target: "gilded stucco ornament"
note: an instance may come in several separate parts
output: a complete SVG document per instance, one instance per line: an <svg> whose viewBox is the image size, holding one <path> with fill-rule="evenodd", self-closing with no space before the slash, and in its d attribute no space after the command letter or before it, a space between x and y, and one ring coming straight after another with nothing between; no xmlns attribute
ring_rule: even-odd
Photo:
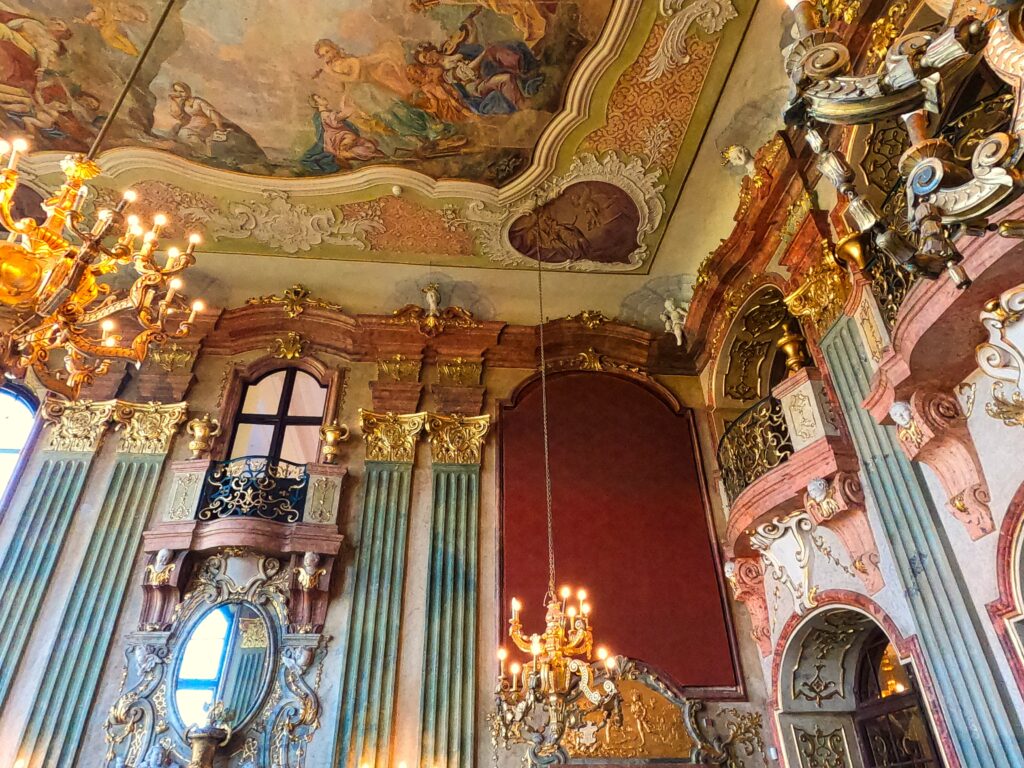
<svg viewBox="0 0 1024 768"><path fill-rule="evenodd" d="M829 731L824 731L820 725L816 725L813 731L797 726L793 726L793 732L796 737L802 766L806 768L844 768L849 765L846 747L846 740L842 727Z"/></svg>
<svg viewBox="0 0 1024 768"><path fill-rule="evenodd" d="M820 331L828 328L841 312L851 288L846 273L836 261L834 253L828 241L821 240L821 260L810 267L802 277L800 286L785 297L784 301L791 314L798 319L808 318Z"/></svg>
<svg viewBox="0 0 1024 768"><path fill-rule="evenodd" d="M291 360L299 359L304 353L308 343L302 337L299 333L290 330L285 337L275 339L274 345L270 350L273 356L278 359Z"/></svg>
<svg viewBox="0 0 1024 768"><path fill-rule="evenodd" d="M398 352L394 354L382 357L377 359L377 372L379 381L387 382L406 383L419 381L422 362L419 357L411 357Z"/></svg>
<svg viewBox="0 0 1024 768"><path fill-rule="evenodd" d="M186 425L186 430L192 437L188 445L194 459L209 453L213 445L213 439L221 434L221 426L218 420L214 419L208 414L193 419Z"/></svg>
<svg viewBox="0 0 1024 768"><path fill-rule="evenodd" d="M340 453L340 444L348 440L350 435L349 427L340 423L335 419L329 423L322 426L320 430L321 446L321 454L325 464L335 464L338 460Z"/></svg>
<svg viewBox="0 0 1024 768"><path fill-rule="evenodd" d="M468 387L480 385L484 364L482 359L478 360L456 356L456 357L437 360L438 382L443 386Z"/></svg>
<svg viewBox="0 0 1024 768"><path fill-rule="evenodd" d="M990 402L986 403L985 410L987 414L1009 426L1024 426L1024 323L1020 322L1024 308L1024 283L1004 292L998 297L987 302L979 317L988 335L988 340L977 347L976 355L979 366L984 373L996 380L992 385Z"/></svg>
<svg viewBox="0 0 1024 768"><path fill-rule="evenodd" d="M366 444L366 456L368 461L391 462L414 462L417 439L427 420L427 414L423 412L410 414L378 413L360 409L361 431Z"/></svg>
<svg viewBox="0 0 1024 768"><path fill-rule="evenodd" d="M122 432L118 449L118 453L145 454L164 454L168 452L172 440L187 414L187 403L167 404L152 403L146 404L128 404L119 402L114 417L118 423L118 427Z"/></svg>
<svg viewBox="0 0 1024 768"><path fill-rule="evenodd" d="M816 606L817 587L812 581L812 568L815 543L812 538L815 530L815 523L805 511L801 510L787 516L774 518L771 522L760 525L750 535L750 546L760 553L766 566L770 566L772 577L789 590L792 595L796 613L801 615Z"/></svg>
<svg viewBox="0 0 1024 768"><path fill-rule="evenodd" d="M309 307L339 312L343 311L341 305L319 299L313 298L311 292L301 284L297 283L287 289L280 295L273 294L249 298L245 304L252 306L259 306L263 305L280 306L288 318L295 318L304 312L305 308Z"/></svg>
<svg viewBox="0 0 1024 768"><path fill-rule="evenodd" d="M384 322L399 325L415 325L424 336L433 337L441 335L449 328L462 329L480 327L471 312L461 307L455 306L440 307L440 295L439 286L435 283L430 283L421 289L425 299L426 307L415 304L409 304L394 311L392 317Z"/></svg>
<svg viewBox="0 0 1024 768"><path fill-rule="evenodd" d="M672 70L689 63L691 59L686 43L692 36L691 28L696 22L706 35L715 35L722 31L727 22L737 17L737 11L731 0L661 0L661 14L669 19L668 25L660 42L658 49L644 74L640 79L643 83L657 80Z"/></svg>
<svg viewBox="0 0 1024 768"><path fill-rule="evenodd" d="M565 319L569 321L575 322L591 330L612 322L615 322L615 318L609 318L602 312L598 310L584 310L576 314L567 316Z"/></svg>
<svg viewBox="0 0 1024 768"><path fill-rule="evenodd" d="M179 369L187 369L195 359L196 352L182 347L175 343L154 348L149 351L148 359L151 364L170 374Z"/></svg>
<svg viewBox="0 0 1024 768"><path fill-rule="evenodd" d="M480 464L481 460L483 443L490 426L490 415L466 416L459 414L429 413L426 422L426 429L431 449L432 459L435 464L445 463L452 464Z"/></svg>
<svg viewBox="0 0 1024 768"><path fill-rule="evenodd" d="M86 400L68 401L49 398L43 404L43 419L52 424L48 446L50 451L83 452L93 452L97 450L107 427L113 416L117 401L113 400L98 402Z"/></svg>

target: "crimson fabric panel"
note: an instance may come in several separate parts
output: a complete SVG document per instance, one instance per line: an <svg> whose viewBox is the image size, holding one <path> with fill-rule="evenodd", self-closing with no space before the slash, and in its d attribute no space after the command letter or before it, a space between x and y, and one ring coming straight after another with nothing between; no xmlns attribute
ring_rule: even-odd
<svg viewBox="0 0 1024 768"><path fill-rule="evenodd" d="M728 621L702 494L690 419L686 413L676 415L658 396L640 384L616 376L591 373L566 373L549 377L549 414L558 588L565 584L588 589L596 641L615 653L643 660L682 686L734 687L738 684ZM543 632L543 600L547 579L540 381L533 381L502 412L501 626L507 631L508 604L513 595L523 602L524 632Z"/></svg>

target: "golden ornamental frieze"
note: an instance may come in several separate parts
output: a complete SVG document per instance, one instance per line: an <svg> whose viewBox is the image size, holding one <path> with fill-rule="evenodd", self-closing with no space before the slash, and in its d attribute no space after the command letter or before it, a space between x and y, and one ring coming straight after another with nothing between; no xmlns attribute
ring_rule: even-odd
<svg viewBox="0 0 1024 768"><path fill-rule="evenodd" d="M187 412L187 403L165 404L154 403L142 404L132 404L118 401L115 416L121 436L117 452L135 454L166 454L181 423L185 420Z"/></svg>
<svg viewBox="0 0 1024 768"><path fill-rule="evenodd" d="M490 426L490 415L468 416L457 414L429 413L427 417L426 426L433 462L448 464L481 464L482 446Z"/></svg>
<svg viewBox="0 0 1024 768"><path fill-rule="evenodd" d="M383 382L402 383L414 383L419 381L422 363L419 358L412 357L399 353L377 359L378 380Z"/></svg>
<svg viewBox="0 0 1024 768"><path fill-rule="evenodd" d="M588 347L587 349L576 354L565 358L554 360L548 363L547 369L552 371L571 370L598 372L622 372L644 377L648 377L648 372L642 367L630 364L599 352L594 347Z"/></svg>
<svg viewBox="0 0 1024 768"><path fill-rule="evenodd" d="M587 328L592 330L609 323L615 322L616 318L610 318L605 315L599 310L584 310L576 314L567 316L565 319L582 325Z"/></svg>
<svg viewBox="0 0 1024 768"><path fill-rule="evenodd" d="M112 417L118 401L92 401L88 400L68 401L49 398L43 404L43 419L52 424L48 446L50 451L91 453L98 449L106 429Z"/></svg>
<svg viewBox="0 0 1024 768"><path fill-rule="evenodd" d="M414 462L416 443L426 421L428 415L424 412L410 414L380 413L360 409L361 430L366 444L366 457L368 461L391 462Z"/></svg>
<svg viewBox="0 0 1024 768"><path fill-rule="evenodd" d="M196 351L184 348L175 343L165 346L155 347L148 353L148 359L152 365L161 369L170 374L177 370L189 368L196 358Z"/></svg>
<svg viewBox="0 0 1024 768"><path fill-rule="evenodd" d="M444 386L456 386L463 387L479 385L483 371L483 361L468 359L461 356L447 359L438 360L437 364L439 383Z"/></svg>
<svg viewBox="0 0 1024 768"><path fill-rule="evenodd" d="M343 311L341 305L312 297L311 292L301 284L297 283L279 295L268 295L249 298L245 303L250 306L273 305L280 306L288 318L294 318L303 313L305 308L309 307L339 312Z"/></svg>

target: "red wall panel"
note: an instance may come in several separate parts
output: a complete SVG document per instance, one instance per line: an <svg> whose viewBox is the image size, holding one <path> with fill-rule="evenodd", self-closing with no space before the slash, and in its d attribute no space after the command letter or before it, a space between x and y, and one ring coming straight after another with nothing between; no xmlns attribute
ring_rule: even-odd
<svg viewBox="0 0 1024 768"><path fill-rule="evenodd" d="M703 499L689 414L677 414L651 391L637 383L613 375L571 373L550 376L548 384L557 582L589 591L595 640L616 653L646 661L683 687L737 687L734 650ZM524 603L523 622L526 633L543 631L543 598L547 584L540 382L533 381L503 410L501 419L502 587L502 626L507 628L508 603L513 595Z"/></svg>

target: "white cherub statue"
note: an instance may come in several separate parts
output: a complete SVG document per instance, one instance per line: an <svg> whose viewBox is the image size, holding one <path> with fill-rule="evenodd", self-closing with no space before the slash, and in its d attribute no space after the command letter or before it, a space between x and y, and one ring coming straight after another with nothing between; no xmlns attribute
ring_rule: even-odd
<svg viewBox="0 0 1024 768"><path fill-rule="evenodd" d="M687 313L687 309L676 305L675 300L669 296L664 303L664 312L661 313L660 318L664 323L666 332L673 334L676 340L676 345L682 347L684 342L683 329Z"/></svg>

